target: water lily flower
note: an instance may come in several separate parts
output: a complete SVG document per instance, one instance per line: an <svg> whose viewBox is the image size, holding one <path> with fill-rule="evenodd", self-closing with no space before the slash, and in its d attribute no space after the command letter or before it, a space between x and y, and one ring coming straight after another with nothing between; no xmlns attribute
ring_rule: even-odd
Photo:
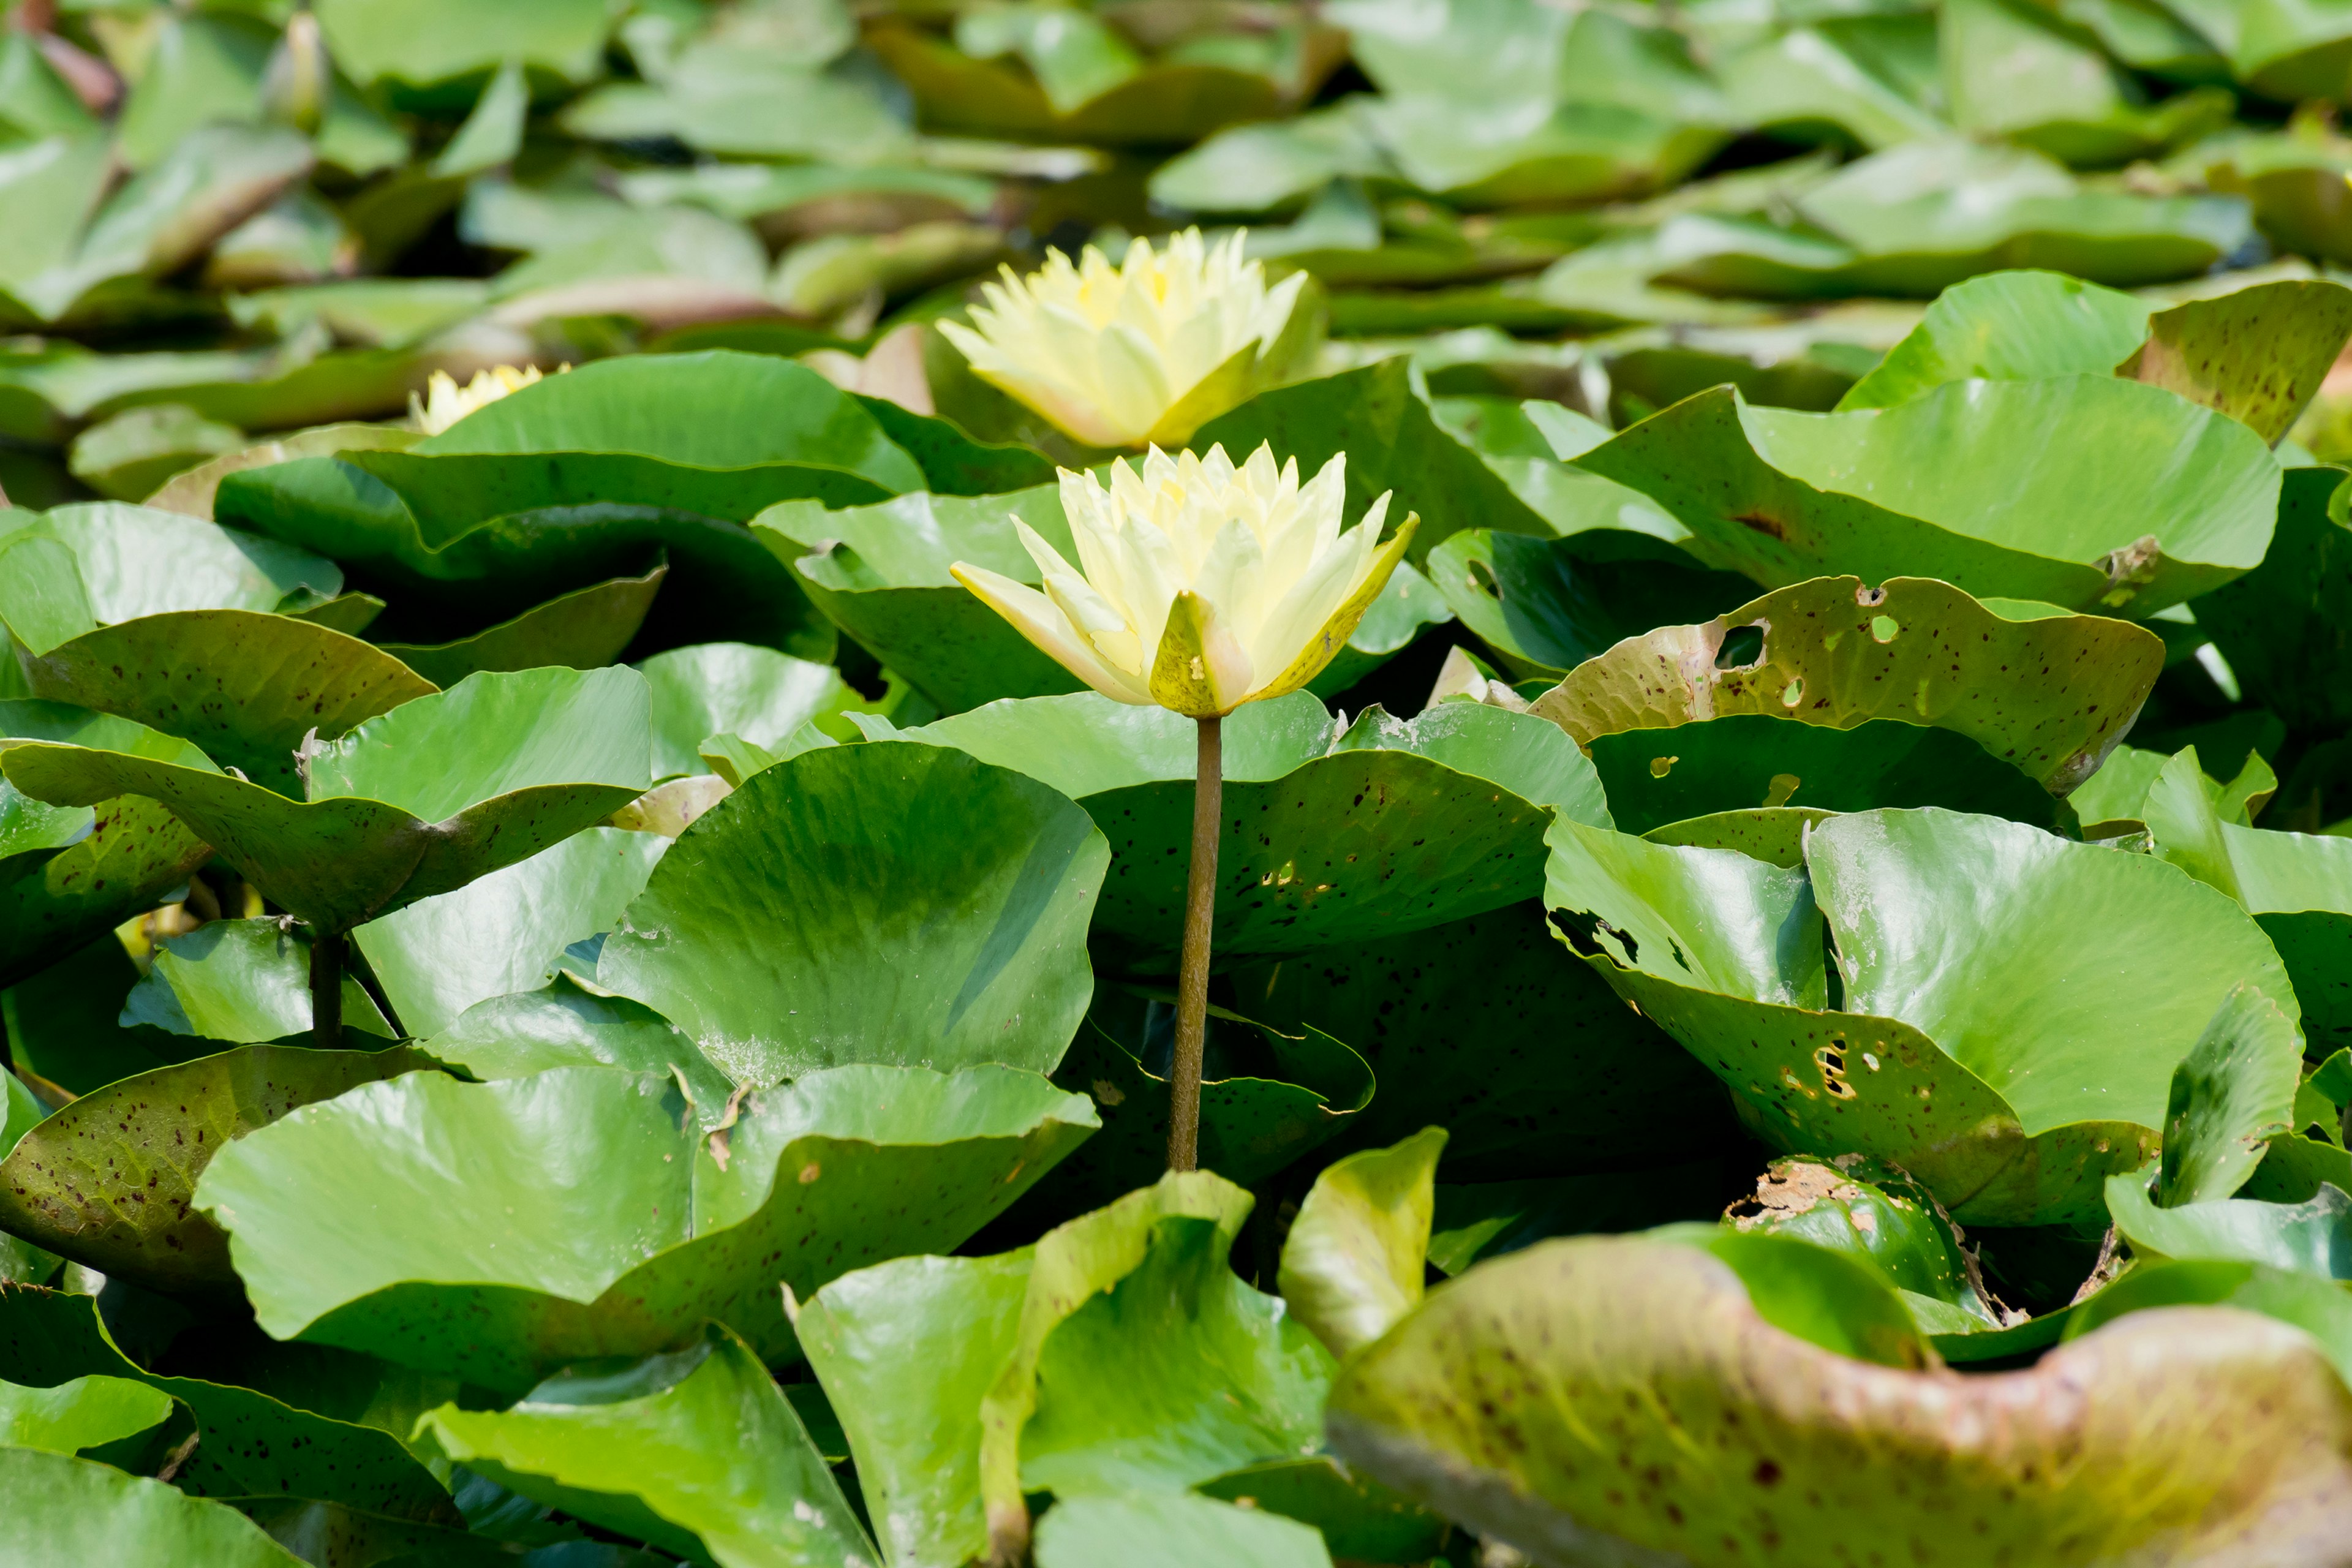
<svg viewBox="0 0 2352 1568"><path fill-rule="evenodd" d="M413 393L410 399L412 421L427 436L438 436L470 414L541 379L539 368L501 365L479 372L461 388L446 372L436 371L428 380L426 396L421 400Z"/></svg>
<svg viewBox="0 0 2352 1568"><path fill-rule="evenodd" d="M1295 457L1277 469L1270 445L1263 445L1238 468L1217 445L1203 457L1150 449L1139 474L1123 458L1111 464L1108 485L1066 469L1060 473L1061 500L1083 571L1016 517L1017 534L1044 575L1043 592L962 561L951 565L955 577L1094 690L1125 703L1160 706L1196 720L1195 802L1170 1081L1169 1168L1195 1169L1222 795L1222 717L1240 704L1296 691L1328 666L1389 580L1419 521L1412 513L1386 545L1379 540L1390 494L1379 496L1354 528L1344 530L1345 454L1335 456L1303 487Z"/></svg>
<svg viewBox="0 0 2352 1568"><path fill-rule="evenodd" d="M1097 247L1087 247L1075 267L1064 253L1052 251L1041 270L1023 279L1004 268L1003 285L984 285L985 304L972 309L972 327L941 321L940 329L980 376L1035 410L1076 441L1102 448L1181 444L1202 425L1280 378L1291 358L1285 336L1306 279L1300 273L1268 288L1261 263L1244 261L1242 233L1211 248L1195 227L1173 236L1159 249L1137 238L1116 268Z"/></svg>
<svg viewBox="0 0 2352 1568"><path fill-rule="evenodd" d="M1061 499L1081 563L1076 568L1050 543L1015 518L1020 540L1045 575L1044 592L971 563L954 563L953 574L1036 645L1096 690L1124 703L1161 706L1197 719L1221 716L1244 702L1280 696L1306 685L1335 657L1391 574L1418 521L1412 516L1384 546L1379 539L1390 496L1378 498L1355 527L1343 531L1345 455L1335 456L1303 487L1295 458L1277 469L1270 447L1263 445L1238 468L1217 446L1204 458L1150 449L1139 473L1122 458L1112 464L1107 487L1087 475L1061 471Z"/></svg>

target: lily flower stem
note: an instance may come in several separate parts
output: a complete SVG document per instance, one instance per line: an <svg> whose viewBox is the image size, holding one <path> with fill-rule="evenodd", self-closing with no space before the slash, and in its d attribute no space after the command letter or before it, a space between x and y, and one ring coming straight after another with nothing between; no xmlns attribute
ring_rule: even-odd
<svg viewBox="0 0 2352 1568"><path fill-rule="evenodd" d="M345 936L340 932L331 934L314 931L310 959L310 982L313 1018L313 1047L321 1049L341 1049L342 1037L341 987Z"/></svg>
<svg viewBox="0 0 2352 1568"><path fill-rule="evenodd" d="M1222 809L1221 718L1213 716L1198 719L1195 801L1171 1072L1168 1166L1173 1172L1196 1170L1209 972Z"/></svg>

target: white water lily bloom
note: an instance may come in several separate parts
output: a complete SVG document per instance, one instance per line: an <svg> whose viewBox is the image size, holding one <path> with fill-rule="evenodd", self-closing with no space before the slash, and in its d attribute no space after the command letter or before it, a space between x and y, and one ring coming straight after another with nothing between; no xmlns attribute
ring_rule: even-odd
<svg viewBox="0 0 2352 1568"><path fill-rule="evenodd" d="M1074 439L1097 448L1181 444L1206 421L1239 404L1281 375L1291 353L1284 336L1306 279L1302 272L1268 289L1261 263L1244 261L1241 233L1213 248L1192 228L1170 237L1160 250L1137 238L1115 268L1097 247L1087 247L1076 266L1056 250L1038 272L1020 279L1004 268L1003 283L984 286L986 303L972 310L973 327L941 321L940 330L983 378L1044 416Z"/></svg>
<svg viewBox="0 0 2352 1568"><path fill-rule="evenodd" d="M1221 715L1245 702L1284 695L1311 681L1340 649L1390 577L1419 521L1412 515L1385 544L1379 539L1390 495L1380 496L1355 527L1342 531L1346 457L1337 455L1303 488L1295 458L1277 468L1269 446L1263 446L1238 469L1217 446L1203 458L1150 450L1139 473L1123 458L1112 464L1108 488L1087 475L1061 471L1061 500L1079 559L1077 568L1016 516L1017 535L1044 574L1044 592L964 562L952 564L954 576L1045 651L1098 692L1129 704L1160 706L1197 718Z"/></svg>
<svg viewBox="0 0 2352 1568"><path fill-rule="evenodd" d="M426 395L422 401L413 393L410 399L412 420L427 437L442 434L467 416L541 379L539 368L501 365L479 372L461 388L447 373L436 371L429 377Z"/></svg>

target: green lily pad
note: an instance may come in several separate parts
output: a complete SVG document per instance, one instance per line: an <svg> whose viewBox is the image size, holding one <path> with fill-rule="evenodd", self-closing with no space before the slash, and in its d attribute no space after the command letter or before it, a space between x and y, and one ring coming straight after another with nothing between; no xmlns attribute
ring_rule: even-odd
<svg viewBox="0 0 2352 1568"><path fill-rule="evenodd" d="M2335 733L2352 724L2352 535L2330 503L2346 479L2339 468L2293 468L2284 474L2274 537L2260 566L2196 603L2197 626L2211 638L2244 687L2293 727Z"/></svg>
<svg viewBox="0 0 2352 1568"><path fill-rule="evenodd" d="M1951 114L1959 130L1972 134L2002 136L2079 167L2114 167L2190 142L2229 123L2234 105L2231 94L2215 89L2191 89L2147 105L2128 76L2050 13L1998 0L1949 0L1940 12L1942 57Z"/></svg>
<svg viewBox="0 0 2352 1568"><path fill-rule="evenodd" d="M2229 998L2175 1073L2169 1097L2158 1181L2159 1199L2168 1206L2225 1199L2236 1192L2262 1161L2269 1140L2294 1127L2302 1054L2296 1029L2274 1004L2250 986L2242 986Z"/></svg>
<svg viewBox="0 0 2352 1568"><path fill-rule="evenodd" d="M2231 1307L2291 1325L2314 1341L2341 1378L2352 1378L2352 1294L2340 1286L2305 1274L2240 1261L2186 1260L2153 1262L2133 1269L2112 1286L2085 1300L2068 1319L2068 1338L2077 1338L2133 1314L2162 1308L2198 1305Z"/></svg>
<svg viewBox="0 0 2352 1568"><path fill-rule="evenodd" d="M2150 317L2148 341L2116 369L2118 374L2164 387L2187 399L2240 420L2275 447L2305 411L2352 333L2352 290L2332 281L2299 280L2262 284L2219 297L2188 301Z"/></svg>
<svg viewBox="0 0 2352 1568"><path fill-rule="evenodd" d="M0 1163L0 1226L48 1249L105 1274L163 1290L234 1292L236 1284L223 1236L190 1205L198 1179L219 1151L301 1107L414 1067L403 1051L322 1051L295 1047L246 1046L216 1055L139 1074L78 1099L32 1129Z"/></svg>
<svg viewBox="0 0 2352 1568"><path fill-rule="evenodd" d="M160 404L131 408L93 426L77 437L69 451L68 470L97 492L120 502L140 501L180 472L247 445L243 431L205 417L185 405Z"/></svg>
<svg viewBox="0 0 2352 1568"><path fill-rule="evenodd" d="M1086 816L1034 780L948 751L862 745L813 750L758 773L677 840L601 952L599 984L652 1006L692 1034L715 1064L739 1082L764 1083L849 1061L888 1061L950 1068L989 1060L1045 1072L1060 1060L1093 987L1082 938L1110 852Z"/></svg>
<svg viewBox="0 0 2352 1568"><path fill-rule="evenodd" d="M1053 1490L1060 1497L1183 1489L1253 1460L1312 1452L1317 1410L1332 1361L1305 1328L1230 1271L1225 1257L1252 1202L1248 1194L1208 1172L1178 1173L1048 1233L1032 1248L989 1258L908 1258L842 1278L803 1306L798 1322L812 1363L843 1421L871 1511L893 1561L949 1563L1028 1540L1024 1491Z"/></svg>
<svg viewBox="0 0 2352 1568"><path fill-rule="evenodd" d="M2290 102L2310 98L2336 100L2344 97L2346 65L2352 57L2352 28L2333 7L2263 5L2249 7L2221 0L2173 0L2169 7L2211 43L2226 60L2232 74L2258 94Z"/></svg>
<svg viewBox="0 0 2352 1568"><path fill-rule="evenodd" d="M12 1548L29 1562L200 1562L226 1568L297 1568L300 1562L235 1510L97 1462L26 1447L0 1449L0 1497L6 1498L12 1518Z"/></svg>
<svg viewBox="0 0 2352 1568"><path fill-rule="evenodd" d="M2207 790L2193 746L2166 763L2139 810L2154 839L2154 854L2238 900L2253 915L2276 947L2305 1013L2305 1031L2319 1052L2352 1043L2352 840L2333 836L2283 833L2224 821Z"/></svg>
<svg viewBox="0 0 2352 1568"><path fill-rule="evenodd" d="M1412 386L1409 362L1401 357L1360 369L1269 390L1204 425L1188 445L1198 452L1220 443L1229 454L1247 454L1265 442L1311 474L1335 455L1347 454L1345 512L1359 517L1376 497L1388 491L1394 514L1417 513L1422 520L1410 557L1419 566L1433 548L1458 531L1475 527L1545 537L1554 530L1475 453L1439 424L1426 400Z"/></svg>
<svg viewBox="0 0 2352 1568"><path fill-rule="evenodd" d="M940 495L995 496L1054 482L1055 466L1051 459L1025 445L979 442L949 419L916 412L888 399L856 393L853 395L893 442L915 459L926 478L925 490ZM819 171L854 174L856 171Z"/></svg>
<svg viewBox="0 0 2352 1568"><path fill-rule="evenodd" d="M1776 587L1837 571L1880 582L1897 575L1936 576L1976 595L2033 599L2074 608L2128 605L2141 616L2217 588L2261 563L2275 518L2280 471L2259 438L2241 424L2154 389L2113 376L1951 384L1894 407L1823 416L1752 407L1729 388L1695 396L1579 457L1578 466L1647 493L1692 531L1691 553ZM2053 427L2071 432L2061 444L2040 438Z"/></svg>
<svg viewBox="0 0 2352 1568"><path fill-rule="evenodd" d="M1343 1358L1375 1341L1421 1303L1433 1206L1434 1172L1447 1136L1444 1128L1431 1127L1391 1149L1365 1150L1331 1164L1318 1175L1283 1245L1278 1288L1288 1305L1335 1356Z"/></svg>
<svg viewBox="0 0 2352 1568"><path fill-rule="evenodd" d="M566 594L470 637L437 645L384 643L382 648L436 686L447 687L479 670L509 671L551 665L591 669L613 663L637 636L668 569L665 563L638 576L617 578Z"/></svg>
<svg viewBox="0 0 2352 1568"><path fill-rule="evenodd" d="M1872 1550L1924 1517L1952 1521L1977 1550L2030 1557L2052 1551L2233 1550L2242 1541L2294 1552L2307 1522L2341 1511L2347 1483L2344 1393L2317 1347L2298 1331L2241 1312L2206 1311L2139 1315L2070 1342L2026 1371L1984 1380L1867 1363L1819 1347L1725 1258L1657 1238L1584 1239L1549 1243L1489 1264L1444 1289L1339 1376L1327 1418L1333 1447L1349 1462L1403 1493L1543 1559L1637 1552L1710 1565L1753 1560L1770 1547L1820 1562ZM1591 1463L1596 1430L1628 1465Z"/></svg>
<svg viewBox="0 0 2352 1568"><path fill-rule="evenodd" d="M1474 704L1444 704L1408 722L1370 709L1342 733L1313 696L1302 693L1241 708L1225 724L1223 841L1213 952L1227 960L1315 949L1459 918L1532 895L1536 826L1556 812L1590 822L1606 819L1595 777L1575 748L1527 717ZM1166 710L1129 707L1087 693L1002 703L905 731L865 721L869 737L960 748L985 762L1025 771L1081 803L1112 841L1112 866L1093 921L1096 950L1143 973L1171 966L1182 916L1195 763L1192 725Z"/></svg>
<svg viewBox="0 0 2352 1568"><path fill-rule="evenodd" d="M835 637L783 567L737 522L659 506L604 500L488 518L444 541L429 542L406 501L383 481L341 458L308 455L223 476L214 496L216 513L234 524L310 548L331 550L352 581L405 606L435 612L431 622L478 626L518 616L554 597L646 571L651 555L666 552L671 571L637 640L644 653L716 638L751 641L812 658L830 658Z"/></svg>
<svg viewBox="0 0 2352 1568"><path fill-rule="evenodd" d="M419 1037L439 1034L478 1002L540 988L553 975L568 947L612 929L638 893L667 847L660 837L608 827L589 827L526 859L353 929L352 935L406 1034Z"/></svg>
<svg viewBox="0 0 2352 1568"><path fill-rule="evenodd" d="M80 600L86 617L74 633L170 611L226 608L262 611L299 610L331 599L342 590L341 574L331 561L272 540L152 508L111 501L67 504L42 515L0 512L0 551L7 551L13 586L0 606L22 643L35 655L49 653L58 641L32 635L18 606L30 610L32 621L72 612L63 603L26 604L22 595ZM53 541L71 555L72 570L51 575L16 552L28 538Z"/></svg>
<svg viewBox="0 0 2352 1568"><path fill-rule="evenodd" d="M348 636L304 620L238 608L163 612L88 632L23 661L33 695L120 715L197 743L206 753L280 795L299 794L295 752L311 731L330 742L393 708L433 693L436 688L388 654Z"/></svg>
<svg viewBox="0 0 2352 1568"><path fill-rule="evenodd" d="M420 1054L480 1081L522 1078L558 1068L607 1066L633 1073L668 1073L683 1086L699 1126L713 1131L727 1120L734 1085L706 1058L691 1038L652 1010L625 998L590 992L567 974L559 974L551 984L539 990L495 996L467 1008L450 1026L414 1047Z"/></svg>
<svg viewBox="0 0 2352 1568"><path fill-rule="evenodd" d="M232 1254L262 1326L275 1337L344 1346L518 1394L568 1363L662 1350L706 1317L729 1323L772 1363L794 1352L777 1282L805 1297L839 1272L895 1255L951 1248L1002 1209L1096 1123L1089 1108L1033 1075L989 1066L946 1076L917 1068L860 1065L814 1072L743 1100L732 1128L706 1139L682 1111L667 1076L573 1067L481 1085L421 1073L345 1096L233 1147L206 1171L196 1205L230 1232ZM387 1144L375 1131L388 1117L417 1128L416 1141Z"/></svg>
<svg viewBox="0 0 2352 1568"><path fill-rule="evenodd" d="M784 502L761 514L752 529L782 560L789 561L810 597L842 630L950 714L1001 698L1075 692L1083 685L976 598L948 570L954 562L965 560L1034 584L1043 580L1034 562L1019 545L1009 520L1017 515L1059 550L1071 547L1056 489L1043 485L1010 495L970 498L914 494L868 507L829 511L814 501Z"/></svg>
<svg viewBox="0 0 2352 1568"><path fill-rule="evenodd" d="M157 941L149 972L126 999L121 1018L126 1025L149 1025L170 1033L237 1044L297 1043L312 1030L310 940L273 917L208 921L194 931ZM389 1041L395 1033L355 977L346 973L341 980L341 1016L351 1027Z"/></svg>
<svg viewBox="0 0 2352 1568"><path fill-rule="evenodd" d="M745 644L707 643L658 655L638 665L654 693L655 777L704 773L699 748L705 739L723 732L764 748L778 748L804 722L836 713L862 700L833 668Z"/></svg>
<svg viewBox="0 0 2352 1568"><path fill-rule="evenodd" d="M425 0L415 6L390 7L376 0L324 0L319 8L320 29L336 63L363 87L383 82L414 96L423 90L486 79L495 68L510 59L572 83L585 82L596 74L612 20L607 9L588 0L535 0L486 17L452 0Z"/></svg>
<svg viewBox="0 0 2352 1568"><path fill-rule="evenodd" d="M2000 1324L1981 1294L1955 1228L1927 1190L1900 1170L1861 1156L1842 1155L1833 1160L1801 1155L1775 1161L1758 1180L1754 1194L1727 1208L1724 1222L1738 1233L1778 1237L1822 1247L1866 1264L1902 1296L1924 1331L1975 1331Z"/></svg>
<svg viewBox="0 0 2352 1568"><path fill-rule="evenodd" d="M164 807L139 795L118 796L83 807L55 807L31 798L0 778L0 986L15 985L159 902L211 857L211 849ZM173 762L200 771L212 765L196 746L125 720L64 704L19 700L0 702L0 752L15 741L31 739L96 746Z"/></svg>
<svg viewBox="0 0 2352 1568"><path fill-rule="evenodd" d="M170 1397L141 1382L101 1375L86 1375L52 1387L36 1388L0 1383L0 1447L41 1449L55 1454L72 1455L120 1442L152 1429L168 1418L174 1406Z"/></svg>
<svg viewBox="0 0 2352 1568"><path fill-rule="evenodd" d="M37 797L82 805L132 791L156 797L206 839L241 874L315 929L335 933L529 858L634 800L648 784L647 688L635 671L546 669L472 676L452 690L405 703L307 758L307 804L288 800L252 783L109 750L23 742L0 753L9 784Z"/></svg>
<svg viewBox="0 0 2352 1568"><path fill-rule="evenodd" d="M27 1386L49 1387L90 1375L135 1380L185 1405L194 1416L198 1443L176 1479L183 1490L200 1496L239 1498L282 1495L332 1500L394 1519L454 1524L459 1521L446 1487L404 1447L400 1436L368 1420L377 1413L331 1394L314 1363L299 1405L253 1387L193 1376L153 1374L132 1362L119 1347L93 1297L20 1287L0 1292L0 1375Z"/></svg>
<svg viewBox="0 0 2352 1568"><path fill-rule="evenodd" d="M1120 145L1182 145L1233 123L1273 118L1290 106L1292 95L1268 75L1215 64L1167 61L1147 67L1101 22L1086 13L1083 20L1053 30L1060 53L1076 48L1085 58L1073 71L1056 69L1055 56L1024 51L1036 74L971 54L914 27L888 23L868 33L867 42L913 94L923 120L947 129L984 135Z"/></svg>
<svg viewBox="0 0 2352 1568"><path fill-rule="evenodd" d="M1623 643L1579 668L1533 706L1589 748L1606 736L1644 736L1652 752L1691 723L1761 714L1845 730L1888 720L1949 730L2027 777L2063 794L2091 774L2128 729L2164 665L2159 639L2125 622L2082 615L2013 620L1940 581L1894 577L1876 589L1847 577L1820 579L1775 591L1700 626L1666 626ZM2017 671L2069 670L2063 687L2026 684Z"/></svg>
<svg viewBox="0 0 2352 1568"><path fill-rule="evenodd" d="M2245 1261L2332 1279L2352 1280L2352 1197L2342 1189L2323 1184L2312 1199L2294 1205L2226 1197L2158 1207L2150 1194L2152 1171L2110 1176L2105 1188L2106 1204L2118 1235L2130 1243L2137 1258Z"/></svg>
<svg viewBox="0 0 2352 1568"><path fill-rule="evenodd" d="M1388 1147L1434 1123L1450 1131L1443 1170L1448 1182L1481 1182L1622 1168L1712 1146L1735 1134L1727 1101L1709 1074L1637 1012L1622 1005L1598 975L1552 938L1538 904L1531 900L1402 935L1379 936L1237 968L1233 979L1237 1005L1280 1031L1300 1035L1312 1026L1360 1049L1383 1088L1324 1149L1327 1153Z"/></svg>
<svg viewBox="0 0 2352 1568"><path fill-rule="evenodd" d="M1926 810L1870 812L1822 820L1805 837L1805 871L1785 870L1723 850L1658 846L1565 822L1554 826L1548 904L1573 918L1579 949L1615 988L1721 1076L1759 1135L1791 1152L1864 1152L1906 1169L1964 1224L2042 1224L2095 1212L2105 1176L2137 1168L2156 1152L2173 1071L2236 984L2249 980L2294 1016L2284 969L2266 937L2235 904L2164 865L1987 817ZM1830 1007L1822 917L1835 940L1842 997Z"/></svg>
<svg viewBox="0 0 2352 1568"><path fill-rule="evenodd" d="M34 1126L46 1118L49 1110L13 1071L0 1080L0 1160ZM0 1240L0 1279L11 1284L42 1285L54 1277L64 1260L13 1235Z"/></svg>
<svg viewBox="0 0 2352 1568"><path fill-rule="evenodd" d="M1955 381L1972 379L2030 380L2071 374L2107 373L2135 354L2147 341L2151 306L2141 299L2055 272L2013 270L1990 273L1956 284L1929 303L1917 327L1838 401L1838 411L1894 406Z"/></svg>
<svg viewBox="0 0 2352 1568"><path fill-rule="evenodd" d="M740 1338L714 1323L684 1350L653 1355L630 1366L559 1374L506 1410L469 1410L452 1404L426 1413L419 1422L417 1442L529 1498L693 1561L871 1564L875 1549L780 1385Z"/></svg>
<svg viewBox="0 0 2352 1568"><path fill-rule="evenodd" d="M694 354L634 356L606 361L522 388L402 452L353 452L345 458L390 485L410 506L427 548L442 548L483 520L535 510L612 501L660 507L741 522L778 500L808 494L843 505L876 500L927 483L920 466L885 435L865 406L803 365L769 356L711 351ZM540 459L524 465L510 460L523 453Z"/></svg>
<svg viewBox="0 0 2352 1568"><path fill-rule="evenodd" d="M347 423L324 425L268 438L182 472L146 499L147 507L211 520L218 485L226 475L313 457L331 457L339 452L376 447L402 450L422 437L405 426Z"/></svg>
<svg viewBox="0 0 2352 1568"><path fill-rule="evenodd" d="M1516 1252L1554 1237L1618 1233L1718 1217L1727 1194L1737 1190L1722 1159L1713 1158L1672 1165L1536 1179L1437 1185L1426 1261L1447 1277L1457 1277L1485 1259Z"/></svg>
<svg viewBox="0 0 2352 1568"><path fill-rule="evenodd" d="M1234 1506L1204 1497L1139 1492L1123 1495L1084 1496L1055 1504L1037 1528L1035 1552L1037 1568L1077 1568L1115 1560L1137 1568L1181 1568L1212 1561L1234 1568L1328 1568L1332 1559L1320 1531L1272 1510Z"/></svg>

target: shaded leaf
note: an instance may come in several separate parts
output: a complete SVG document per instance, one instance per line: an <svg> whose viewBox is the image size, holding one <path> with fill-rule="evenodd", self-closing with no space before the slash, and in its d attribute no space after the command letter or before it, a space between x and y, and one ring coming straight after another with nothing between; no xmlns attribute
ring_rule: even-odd
<svg viewBox="0 0 2352 1568"><path fill-rule="evenodd" d="M479 670L519 670L551 665L589 669L613 663L636 637L668 568L659 563L642 576L618 578L564 595L471 637L436 646L390 642L381 647L436 686L447 687Z"/></svg>
<svg viewBox="0 0 2352 1568"><path fill-rule="evenodd" d="M1328 1166L1316 1177L1283 1246L1278 1288L1290 1307L1336 1356L1344 1357L1374 1341L1421 1302L1433 1208L1434 1171L1447 1135L1435 1126L1391 1149L1361 1151Z"/></svg>

